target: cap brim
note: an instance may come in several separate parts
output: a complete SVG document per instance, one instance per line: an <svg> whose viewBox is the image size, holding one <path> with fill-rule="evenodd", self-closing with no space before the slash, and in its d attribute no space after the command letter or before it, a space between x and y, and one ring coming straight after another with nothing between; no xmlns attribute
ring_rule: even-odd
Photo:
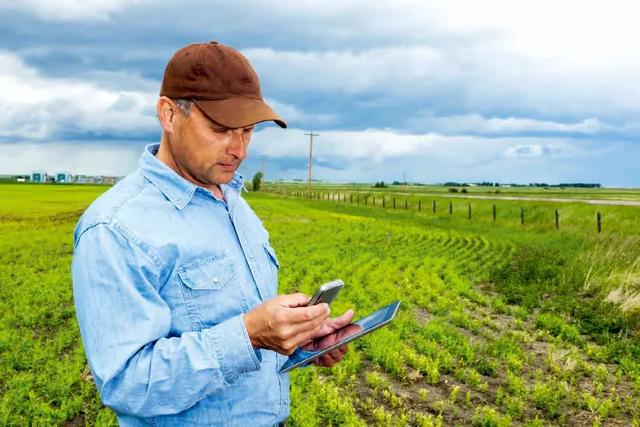
<svg viewBox="0 0 640 427"><path fill-rule="evenodd" d="M273 121L281 127L286 129L287 123L267 105L263 100L248 98L229 98L222 100L194 100L194 102L209 118L217 123L230 128L237 128L249 126L262 122L269 121Z"/></svg>

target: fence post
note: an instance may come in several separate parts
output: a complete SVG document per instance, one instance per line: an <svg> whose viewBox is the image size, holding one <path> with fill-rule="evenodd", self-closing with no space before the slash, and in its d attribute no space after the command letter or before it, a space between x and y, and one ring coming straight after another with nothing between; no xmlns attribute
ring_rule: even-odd
<svg viewBox="0 0 640 427"><path fill-rule="evenodd" d="M597 225L598 233L601 233L602 229L601 221L602 217L601 212L597 212Z"/></svg>
<svg viewBox="0 0 640 427"><path fill-rule="evenodd" d="M436 201L434 200L432 205L433 213L436 213Z"/></svg>
<svg viewBox="0 0 640 427"><path fill-rule="evenodd" d="M496 206L497 205L493 204L492 209L493 220L495 223L496 219Z"/></svg>
<svg viewBox="0 0 640 427"><path fill-rule="evenodd" d="M521 221L521 225L524 225L525 221L524 212L524 208L521 207L521 213L520 211Z"/></svg>
<svg viewBox="0 0 640 427"><path fill-rule="evenodd" d="M394 196L393 201L393 208L395 211L396 207L396 200Z"/></svg>
<svg viewBox="0 0 640 427"><path fill-rule="evenodd" d="M468 205L468 219L470 220L472 217L472 210L470 202Z"/></svg>
<svg viewBox="0 0 640 427"><path fill-rule="evenodd" d="M449 214L452 214L453 210L452 206L452 202L450 200L449 205Z"/></svg>
<svg viewBox="0 0 640 427"><path fill-rule="evenodd" d="M351 192L350 194L350 204L354 203L353 202L353 196Z"/></svg>
<svg viewBox="0 0 640 427"><path fill-rule="evenodd" d="M418 203L418 212L421 212L421 200L419 200Z"/></svg>
<svg viewBox="0 0 640 427"><path fill-rule="evenodd" d="M405 199L405 210L408 210L408 201L409 200Z"/></svg>
<svg viewBox="0 0 640 427"><path fill-rule="evenodd" d="M375 200L375 196L372 196L372 205L375 206L376 204Z"/></svg>
<svg viewBox="0 0 640 427"><path fill-rule="evenodd" d="M556 230L559 230L559 214L558 209L555 209L555 226Z"/></svg>

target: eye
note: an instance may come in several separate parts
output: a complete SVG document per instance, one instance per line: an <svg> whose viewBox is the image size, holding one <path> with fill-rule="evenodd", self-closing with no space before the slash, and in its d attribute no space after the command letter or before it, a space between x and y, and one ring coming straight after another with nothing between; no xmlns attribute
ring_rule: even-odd
<svg viewBox="0 0 640 427"><path fill-rule="evenodd" d="M209 126L211 130L217 133L224 133L230 130L229 128L221 127L213 124Z"/></svg>

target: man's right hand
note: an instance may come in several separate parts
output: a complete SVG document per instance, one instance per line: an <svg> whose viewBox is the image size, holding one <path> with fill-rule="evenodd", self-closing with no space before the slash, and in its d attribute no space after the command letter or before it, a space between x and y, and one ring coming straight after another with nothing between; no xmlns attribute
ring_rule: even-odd
<svg viewBox="0 0 640 427"><path fill-rule="evenodd" d="M285 355L290 355L297 349L299 345L308 341L324 324L329 315L329 306L325 303L305 307L310 298L301 293L287 295L281 295L259 305L244 315L244 322L252 344L255 348L263 348L272 350Z"/></svg>

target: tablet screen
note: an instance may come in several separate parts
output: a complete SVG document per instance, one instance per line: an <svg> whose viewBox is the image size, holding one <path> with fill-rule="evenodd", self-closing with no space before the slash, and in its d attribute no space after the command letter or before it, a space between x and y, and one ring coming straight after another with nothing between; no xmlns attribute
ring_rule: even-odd
<svg viewBox="0 0 640 427"><path fill-rule="evenodd" d="M286 372L296 367L304 364L318 357L327 352L339 347L389 323L395 315L400 304L400 300L382 308L377 311L325 336L318 338L310 343L300 348L290 356L288 360L281 368L279 372Z"/></svg>

